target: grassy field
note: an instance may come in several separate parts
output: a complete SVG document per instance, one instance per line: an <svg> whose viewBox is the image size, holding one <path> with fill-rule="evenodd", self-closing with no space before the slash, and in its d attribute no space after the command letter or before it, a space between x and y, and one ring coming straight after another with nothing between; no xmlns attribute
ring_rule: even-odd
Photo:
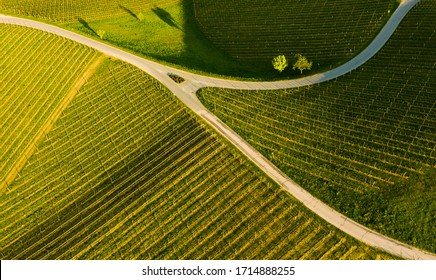
<svg viewBox="0 0 436 280"><path fill-rule="evenodd" d="M427 0L422 2L410 13L384 49L365 65L345 76L326 83L298 89L270 91L244 91L217 89L204 89L198 95L204 104L215 114L294 180L322 200L346 215L376 230L412 245L436 252L435 234L436 230L436 136L436 40L434 22L436 11L436 0Z"/></svg>
<svg viewBox="0 0 436 280"><path fill-rule="evenodd" d="M58 23L63 27L97 38L97 30L106 30L106 42L132 51L138 54L178 67L206 74L254 79L283 79L300 75L297 71L286 71L280 75L272 68L271 61L274 56L282 53L291 57L300 51L314 62L312 72L328 69L353 57L370 42L398 5L396 0L377 0L367 1L345 0L336 1L316 0L273 1L266 6L264 1L258 0L223 1L215 2L200 0L150 0L146 1L128 0L121 5L113 1L43 1L29 0L16 2L7 0L0 0L0 9L8 12L35 17ZM142 22L137 18L141 13L143 17ZM288 10L289 14L282 12Z"/></svg>
<svg viewBox="0 0 436 280"><path fill-rule="evenodd" d="M146 74L131 66L106 58L77 90L73 100L66 106L13 183L8 186L0 198L0 258L5 259L375 259L392 257L362 244L329 226L272 183L243 157L189 111L166 89ZM6 29L12 35L1 41L0 45L16 49L23 42L30 44L46 41L47 47L59 46L57 37L25 28L0 25L0 30ZM22 70L19 65L10 69L9 73L24 72L27 78L16 82L20 84L30 83L38 69L44 69L51 60L43 60L29 70ZM20 51L6 52L6 61L20 55ZM69 42L65 53L83 48ZM69 72L61 67L51 69L61 75ZM37 57L42 54L35 49L30 57ZM52 52L53 59L62 54ZM18 104L7 111L22 107ZM45 96L46 92L39 90L40 96Z"/></svg>
<svg viewBox="0 0 436 280"><path fill-rule="evenodd" d="M93 50L54 36L46 35L42 33L23 28L2 25L0 29L0 36L2 40L0 47L0 74L1 78L0 89L0 178L4 178L25 155L25 148L38 141L43 130L50 124L50 120L56 113L56 109L64 100L68 94L74 94L75 86L80 83L86 70L98 56ZM5 185L4 181L0 180L0 185ZM58 53L53 57L52 53ZM14 42L12 45L7 42Z"/></svg>
<svg viewBox="0 0 436 280"><path fill-rule="evenodd" d="M157 61L162 61L177 67L196 71L224 75L242 76L249 77L256 75L242 66L218 49L209 41L205 38L196 24L191 1L183 0L173 4L155 8L142 12L144 18L141 22L136 18L137 12L107 19L86 22L84 21L62 25L67 28L96 38L98 30L106 30L105 42L125 49Z"/></svg>

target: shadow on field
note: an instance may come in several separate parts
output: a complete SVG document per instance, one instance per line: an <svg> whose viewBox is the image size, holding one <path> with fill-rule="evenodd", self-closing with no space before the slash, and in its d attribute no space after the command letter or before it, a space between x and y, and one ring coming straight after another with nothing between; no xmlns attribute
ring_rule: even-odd
<svg viewBox="0 0 436 280"><path fill-rule="evenodd" d="M159 7L155 6L152 10L161 20L167 24L172 27L174 27L182 31L184 30L178 25L173 17L170 13L163 9Z"/></svg>
<svg viewBox="0 0 436 280"><path fill-rule="evenodd" d="M78 22L84 26L84 27L90 31L96 36L98 36L97 32L92 28L89 26L88 22L84 20L85 19L79 17L78 20Z"/></svg>
<svg viewBox="0 0 436 280"><path fill-rule="evenodd" d="M119 7L133 17L138 20L139 20L137 15L131 10L124 6L120 4L119 3Z"/></svg>
<svg viewBox="0 0 436 280"><path fill-rule="evenodd" d="M192 0L181 0L180 4L183 10L184 23L177 22L173 16L166 10L160 7L155 6L152 11L157 17L169 26L179 30L183 33L183 39L184 47L182 52L173 54L163 53L143 53L159 60L165 61L177 65L181 65L189 69L198 70L210 73L243 77L255 77L257 74L252 71L253 67L247 67L238 62L213 44L212 42L205 37L198 24L195 18L194 6Z"/></svg>
<svg viewBox="0 0 436 280"><path fill-rule="evenodd" d="M197 21L195 12L194 1L190 0L181 0L185 19L184 34L184 40L186 47L185 51L188 57L194 57L190 61L186 61L190 68L196 69L216 74L241 78L253 78L259 80L284 79L281 77L277 77L277 71L272 68L269 63L265 68L261 67L259 63L255 63L239 61L227 53L217 46L205 36Z"/></svg>
<svg viewBox="0 0 436 280"><path fill-rule="evenodd" d="M93 181L97 183L89 183L81 193L71 194L74 189L68 187L68 182L62 182L61 178L53 184L63 185L63 191L54 195L53 201L49 201L40 213L50 213L49 218L45 220L44 214L36 217L39 221L32 223L28 230L15 241L0 249L1 259L57 259L71 259L99 238L104 237L96 244L94 250L104 245L110 240L111 245L103 253L113 252L112 259L120 259L130 253L122 248L118 248L114 238L122 237L116 233L108 235L108 229L115 225L108 220L130 207L135 207L147 201L162 178L161 172L168 171L165 165L153 164L149 162L156 159L158 164L161 160L173 155L177 157L186 152L183 142L178 143L178 138L169 133L161 142L150 145L147 149L132 151L128 157ZM52 206L67 196L70 204L65 207ZM125 230L133 220L129 220L121 223L121 228ZM169 149L163 149L161 143L170 143L175 144ZM128 212L118 217L117 223L129 214ZM158 200L159 204L163 207L166 203ZM147 213L148 209L144 209L141 214ZM150 252L142 252L145 256Z"/></svg>
<svg viewBox="0 0 436 280"><path fill-rule="evenodd" d="M218 47L205 37L195 17L194 4L192 0L180 0L175 4L164 6L149 6L143 10L144 16L153 18L150 22L141 22L141 13L136 13L140 8L116 4L118 8L124 14L120 18L106 19L87 22L84 18L78 18L77 28L81 31L99 38L97 33L98 29L111 31L113 38L105 38L109 42L121 46L157 60L163 61L186 68L203 72L236 77L255 78L262 78L270 72L260 72L252 65L237 61ZM148 32L157 33L149 36ZM153 29L154 23L158 27ZM274 76L278 75L273 71Z"/></svg>

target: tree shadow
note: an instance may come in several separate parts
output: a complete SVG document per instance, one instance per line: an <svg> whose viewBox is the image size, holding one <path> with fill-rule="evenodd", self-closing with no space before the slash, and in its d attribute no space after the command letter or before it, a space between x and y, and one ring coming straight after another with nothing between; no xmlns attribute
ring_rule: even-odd
<svg viewBox="0 0 436 280"><path fill-rule="evenodd" d="M175 21L171 14L165 10L159 7L156 6L152 8L152 10L161 20L167 24L172 27L174 27L182 31L184 30L175 22Z"/></svg>
<svg viewBox="0 0 436 280"><path fill-rule="evenodd" d="M174 65L178 65L195 70L210 73L228 76L249 78L258 77L262 78L266 74L253 71L254 67L250 64L248 66L240 62L236 62L232 57L214 45L211 41L206 38L201 30L195 17L195 12L192 0L180 0L183 22L176 21L172 15L166 10L155 5L151 10L156 16L171 28L176 28L183 32L183 41L184 45L181 51L176 53L158 52L150 52L146 49L137 48L135 51L158 60L164 61Z"/></svg>
<svg viewBox="0 0 436 280"><path fill-rule="evenodd" d="M133 17L138 20L139 20L137 15L131 10L124 6L120 4L119 3L119 7Z"/></svg>
<svg viewBox="0 0 436 280"><path fill-rule="evenodd" d="M84 20L85 19L79 17L78 20L78 22L84 26L84 27L90 31L95 35L98 36L97 32L92 28L89 26L88 22Z"/></svg>

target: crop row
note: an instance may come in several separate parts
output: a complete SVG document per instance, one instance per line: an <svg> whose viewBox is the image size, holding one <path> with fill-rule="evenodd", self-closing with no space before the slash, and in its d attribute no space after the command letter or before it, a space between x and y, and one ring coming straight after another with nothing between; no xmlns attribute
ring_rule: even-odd
<svg viewBox="0 0 436 280"><path fill-rule="evenodd" d="M420 176L436 165L436 74L434 60L436 41L433 19L436 1L421 2L407 17L394 36L380 53L357 70L333 81L297 89L269 91L248 91L204 88L197 95L207 107L289 176L311 191L317 196L341 211L349 214L366 212L377 213L386 212L384 196L394 196L396 186L412 177ZM393 216L409 215L412 221L414 215L421 215L410 206L417 201L408 201L409 197L404 197L401 205L392 206ZM420 245L432 249L431 241L433 237L423 233L416 233L405 242L415 242L420 239ZM390 234L399 234L401 225L386 219L385 224L377 226L383 228L390 227ZM376 209L367 209L369 193L373 196L375 201L380 201ZM434 208L423 216L434 217ZM432 191L420 194L422 198L432 195ZM354 219L363 219L357 215ZM400 190L407 196L407 191Z"/></svg>
<svg viewBox="0 0 436 280"><path fill-rule="evenodd" d="M22 27L17 27L6 25L0 25L0 32L3 39L0 45L0 51L4 54L0 59L0 76L2 80L0 103L0 125L2 129L0 133L0 177L4 177L29 143L52 113L82 75L96 56L95 52L85 47L80 46L53 35L48 35Z"/></svg>
<svg viewBox="0 0 436 280"><path fill-rule="evenodd" d="M117 61L107 59L104 64L81 89L32 156L15 181L0 199L0 254L2 258L23 259L158 259L173 258L182 259L211 258L317 258L327 254L325 258L340 258L353 247L366 258L376 258L379 252L357 242L337 231L331 231L324 222L315 217L251 166L240 156L193 116L170 92L141 71ZM288 242L279 242L285 235ZM274 254L268 251L275 247Z"/></svg>
<svg viewBox="0 0 436 280"><path fill-rule="evenodd" d="M79 18L87 20L94 20L126 15L128 9L136 13L147 11L156 6L164 6L176 3L179 1L177 0L154 0L148 1L132 0L122 1L122 3L107 0L101 1L73 0L56 0L50 1L30 0L16 1L0 0L0 10L4 10L22 15L38 17L44 19L62 23L69 22L75 22Z"/></svg>
<svg viewBox="0 0 436 280"><path fill-rule="evenodd" d="M255 0L232 1L228 0L213 3L203 0L194 0L196 19L204 34L218 47L240 61L269 64L273 57L280 54L293 55L297 53L303 53L317 65L324 67L330 66L340 61L346 60L356 55L365 44L371 39L394 10L396 4L392 1L362 1L358 2L351 0L329 1L324 0L310 1L290 1L282 0L270 2L265 6L265 1Z"/></svg>
<svg viewBox="0 0 436 280"><path fill-rule="evenodd" d="M351 121L335 118L335 110L329 114L322 112L317 112L315 105L309 104L306 106L296 105L293 111L284 110L275 104L271 105L271 101L266 99L258 103L258 96L255 101L245 97L243 93L238 93L237 101L229 95L222 97L228 105L230 111L237 111L241 116L245 116L245 122L259 126L262 122L265 130L272 126L276 126L274 133L278 138L290 138L291 135L295 135L301 139L300 143L304 145L305 142L310 141L309 145L311 145L318 149L323 149L322 144L319 140L320 137L326 138L332 147L348 150L352 153L357 147L369 150L369 156L373 155L375 151L378 155L383 154L385 161L391 157L391 162L395 169L402 166L394 162L406 159L417 158L419 161L426 160L434 145L431 137L424 139L420 138L416 139L416 131L412 130L408 135L402 135L399 131L386 133L380 129L380 123L376 123L377 127L371 127L371 123L353 123L350 117ZM253 110L260 106L265 106L265 113L262 115L255 114ZM292 127L292 131L283 128L283 124ZM406 165L402 167L407 170L414 167ZM371 148L366 147L369 140L372 144ZM406 154L407 157L397 155L400 152ZM410 142L416 142L411 148ZM215 97L211 97L211 102L215 100ZM312 126L307 126L308 121ZM360 150L358 155L363 155Z"/></svg>

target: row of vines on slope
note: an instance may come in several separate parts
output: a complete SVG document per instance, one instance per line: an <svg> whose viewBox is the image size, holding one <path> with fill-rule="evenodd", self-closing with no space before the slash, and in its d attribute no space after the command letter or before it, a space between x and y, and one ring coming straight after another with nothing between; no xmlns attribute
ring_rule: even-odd
<svg viewBox="0 0 436 280"><path fill-rule="evenodd" d="M434 172L436 160L436 65L434 60L436 52L436 31L434 27L434 15L436 11L436 0L427 0L420 3L414 8L382 51L366 64L351 73L332 81L304 88L272 91L245 91L218 89L204 89L198 95L206 106L289 176L322 200L356 220L404 242L435 252L436 186Z"/></svg>
<svg viewBox="0 0 436 280"><path fill-rule="evenodd" d="M139 14L142 12L148 11L157 6L162 7L180 2L177 0L129 0L119 1L101 0L97 1L81 0L52 0L48 1L34 0L22 0L18 1L0 0L0 10L3 10L21 15L37 17L59 23L66 23L75 22L79 18L86 20L96 20L126 15L130 13Z"/></svg>
<svg viewBox="0 0 436 280"><path fill-rule="evenodd" d="M300 258L305 259L334 259L345 258L358 259L391 257L356 241L330 226L311 213L270 181L244 158L200 121L176 99L174 95L149 76L135 68L107 58L103 63L81 88L19 175L0 198L0 257L10 259L221 259L225 258L262 259ZM16 33L24 31L17 27Z"/></svg>
<svg viewBox="0 0 436 280"><path fill-rule="evenodd" d="M272 58L280 54L292 57L298 53L302 53L314 62L314 69L332 67L353 57L371 40L383 25L398 5L397 1L385 0L358 1L352 0L341 0L337 1L321 0L310 1L302 0L286 0L270 1L266 4L264 0L248 0L236 1L226 0L212 3L206 0L194 0L197 21L206 37L224 51L242 63L263 64L265 69L269 69Z"/></svg>

